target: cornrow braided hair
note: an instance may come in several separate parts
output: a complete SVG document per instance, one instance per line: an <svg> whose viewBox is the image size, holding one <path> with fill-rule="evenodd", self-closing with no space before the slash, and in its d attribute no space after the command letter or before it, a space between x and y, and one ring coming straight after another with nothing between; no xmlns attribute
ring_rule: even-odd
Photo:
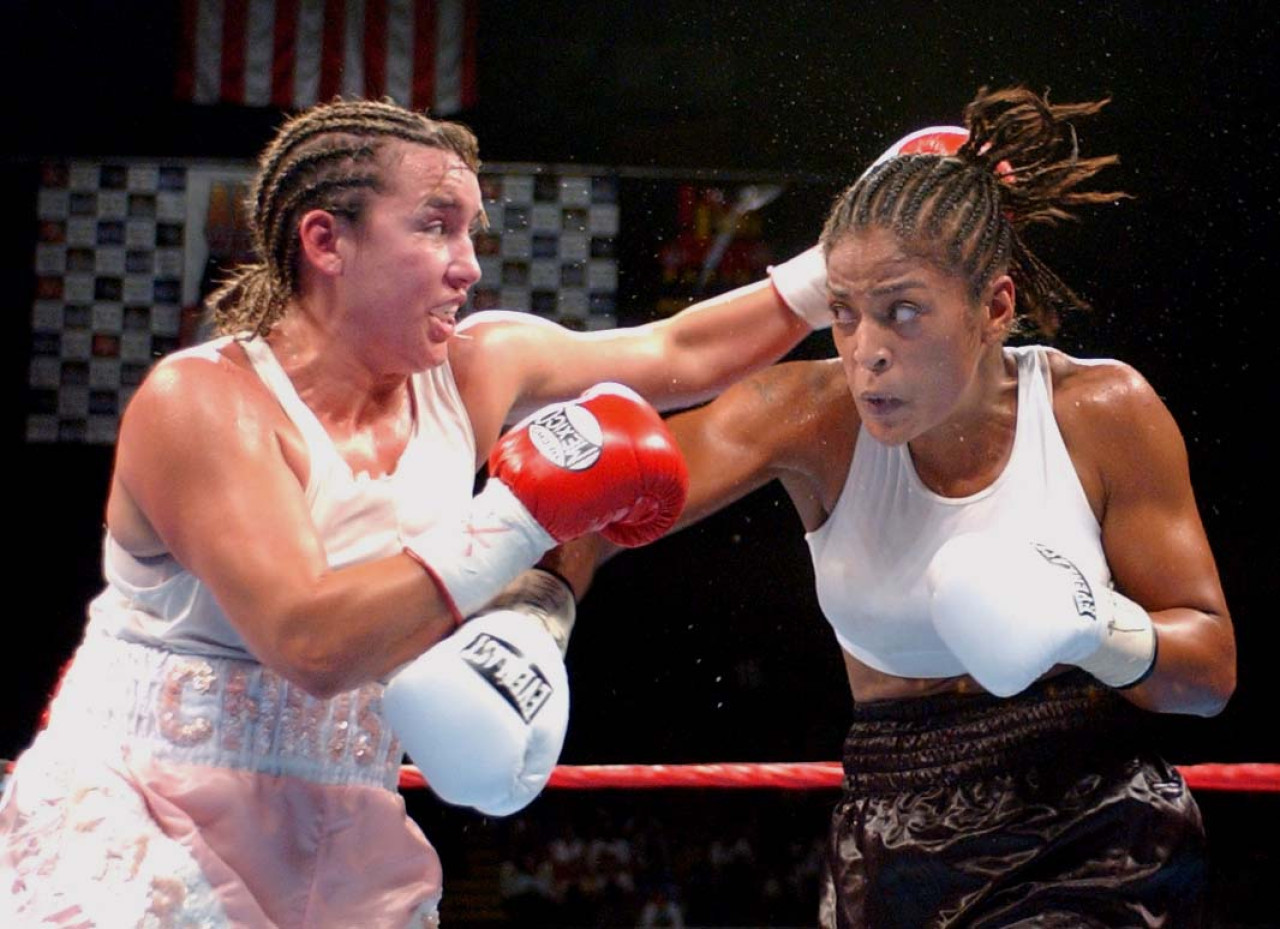
<svg viewBox="0 0 1280 929"><path fill-rule="evenodd" d="M1008 272L1022 296L1020 314L1048 337L1056 332L1063 312L1088 308L1088 304L1039 259L1024 242L1022 232L1029 227L1073 218L1075 206L1114 202L1129 197L1125 193L1077 189L1101 170L1118 162L1117 155L1081 158L1072 120L1097 113L1109 100L1072 104L1051 104L1046 97L1021 87L992 91L983 87L963 112L969 138L954 156L915 154L891 158L873 169L838 196L824 226L822 240L827 251L844 235L872 226L888 229L919 254L965 276L975 300L997 275Z"/></svg>
<svg viewBox="0 0 1280 929"><path fill-rule="evenodd" d="M386 161L380 157L387 143L397 140L446 150L458 156L474 172L480 169L477 140L470 130L461 124L433 119L389 101L335 99L297 114L284 123L259 159L259 170L249 197L253 241L258 261L240 266L207 298L218 332L266 334L280 318L298 286L298 220L311 209L323 209L359 222L371 194L384 190Z"/></svg>

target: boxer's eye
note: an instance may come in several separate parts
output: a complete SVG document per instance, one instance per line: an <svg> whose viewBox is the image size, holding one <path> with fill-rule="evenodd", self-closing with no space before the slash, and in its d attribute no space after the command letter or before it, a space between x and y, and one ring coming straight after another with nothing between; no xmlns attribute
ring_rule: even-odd
<svg viewBox="0 0 1280 929"><path fill-rule="evenodd" d="M854 309L846 304L838 302L833 302L829 304L832 315L834 325L847 326L856 324L858 320L858 315Z"/></svg>
<svg viewBox="0 0 1280 929"><path fill-rule="evenodd" d="M922 311L917 305L909 303L897 303L891 308L889 316L892 322L896 324L903 324L916 321L920 316Z"/></svg>

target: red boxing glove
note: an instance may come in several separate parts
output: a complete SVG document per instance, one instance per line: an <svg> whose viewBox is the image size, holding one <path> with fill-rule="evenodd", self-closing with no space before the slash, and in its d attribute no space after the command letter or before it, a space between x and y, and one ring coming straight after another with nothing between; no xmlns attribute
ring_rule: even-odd
<svg viewBox="0 0 1280 929"><path fill-rule="evenodd" d="M636 547L656 540L673 526L684 506L688 491L688 470L676 442L658 413L635 392L619 384L600 384L573 401L544 407L509 431L496 444L489 458L490 476L507 486L538 523L559 542L596 531L619 546Z"/></svg>
<svg viewBox="0 0 1280 929"><path fill-rule="evenodd" d="M968 131L962 127L952 126L934 126L912 132L897 141L876 159L863 173L864 178L873 169L884 162L901 155L922 154L954 155L968 139L969 135Z"/></svg>
<svg viewBox="0 0 1280 929"><path fill-rule="evenodd" d="M863 176L882 163L894 157L915 154L933 154L945 156L955 155L968 140L970 134L963 127L951 126L934 126L912 132L893 144L867 168ZM1007 182L1013 169L1009 162L1002 160L996 167L996 174Z"/></svg>
<svg viewBox="0 0 1280 929"><path fill-rule="evenodd" d="M953 126L935 126L915 131L900 139L882 158L911 154L929 154L954 155L968 139L969 133L965 128Z"/></svg>

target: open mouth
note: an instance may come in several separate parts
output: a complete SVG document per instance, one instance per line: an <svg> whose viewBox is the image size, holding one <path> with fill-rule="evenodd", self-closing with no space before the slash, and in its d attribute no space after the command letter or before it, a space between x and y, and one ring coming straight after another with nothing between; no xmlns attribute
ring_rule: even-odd
<svg viewBox="0 0 1280 929"><path fill-rule="evenodd" d="M905 405L905 401L898 398L882 394L872 394L868 393L860 396L859 400L860 404L866 412L878 417L888 416L899 410Z"/></svg>

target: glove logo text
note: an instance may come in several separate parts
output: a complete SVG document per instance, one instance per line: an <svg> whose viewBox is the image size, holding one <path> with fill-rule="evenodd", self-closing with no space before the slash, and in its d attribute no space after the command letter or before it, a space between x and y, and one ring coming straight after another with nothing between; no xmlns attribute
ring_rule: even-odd
<svg viewBox="0 0 1280 929"><path fill-rule="evenodd" d="M590 412L577 405L567 404L549 410L537 417L528 427L528 435L531 442L543 456L556 465L571 471L585 470L593 466L601 454L603 435L598 422Z"/></svg>
<svg viewBox="0 0 1280 929"><path fill-rule="evenodd" d="M1074 604L1078 615L1097 621L1097 606L1091 585L1075 564L1069 559L1043 544L1032 542L1032 547L1049 563L1070 572L1072 576L1073 594Z"/></svg>
<svg viewBox="0 0 1280 929"><path fill-rule="evenodd" d="M494 689L521 717L526 723L530 723L554 693L554 688L538 666L530 661L516 648L508 642L487 633L479 633L460 651L460 657L489 683Z"/></svg>

